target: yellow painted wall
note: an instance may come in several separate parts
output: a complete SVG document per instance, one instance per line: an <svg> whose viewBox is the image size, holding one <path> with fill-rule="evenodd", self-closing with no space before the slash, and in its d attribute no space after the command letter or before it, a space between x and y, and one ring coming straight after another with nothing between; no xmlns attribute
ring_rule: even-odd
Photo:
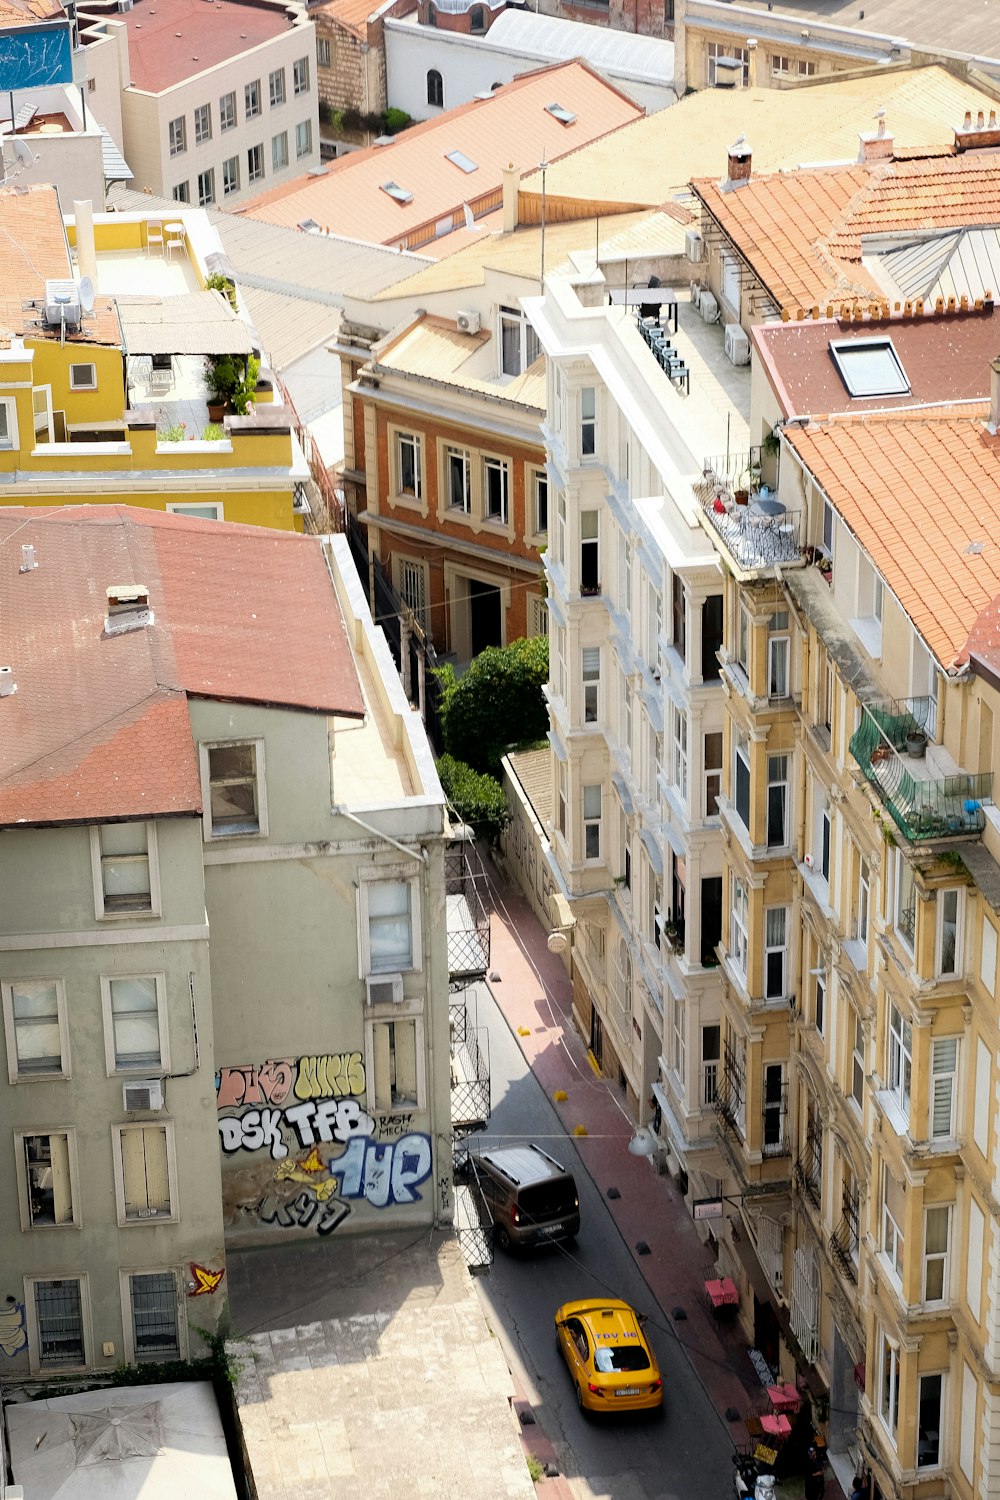
<svg viewBox="0 0 1000 1500"><path fill-rule="evenodd" d="M56 339L41 339L27 343L34 355L31 378L34 386L51 385L51 403L53 411L65 411L67 424L122 420L125 404L123 361L120 349L76 341L62 346ZM92 362L96 367L97 389L92 391L70 389L70 365ZM30 444L24 440L31 435L30 423L27 432L21 428L22 466L30 466Z"/></svg>

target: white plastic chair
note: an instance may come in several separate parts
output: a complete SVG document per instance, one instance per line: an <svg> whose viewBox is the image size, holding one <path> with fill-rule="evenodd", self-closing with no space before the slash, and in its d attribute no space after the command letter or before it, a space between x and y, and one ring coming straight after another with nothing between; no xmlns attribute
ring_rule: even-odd
<svg viewBox="0 0 1000 1500"><path fill-rule="evenodd" d="M146 250L151 253L155 248L162 255L164 248L164 238L162 222L150 220L146 225Z"/></svg>

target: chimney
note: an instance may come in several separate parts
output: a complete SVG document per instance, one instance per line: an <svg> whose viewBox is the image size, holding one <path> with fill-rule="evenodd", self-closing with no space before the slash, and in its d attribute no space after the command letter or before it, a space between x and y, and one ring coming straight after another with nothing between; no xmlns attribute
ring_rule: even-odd
<svg viewBox="0 0 1000 1500"><path fill-rule="evenodd" d="M884 109L879 109L875 116L877 124L875 132L859 134L860 147L858 161L862 163L870 163L893 160L893 135L886 130Z"/></svg>
<svg viewBox="0 0 1000 1500"><path fill-rule="evenodd" d="M510 233L518 227L519 219L519 204L518 199L521 171L511 161L502 171L502 233Z"/></svg>
<svg viewBox="0 0 1000 1500"><path fill-rule="evenodd" d="M105 622L105 634L114 635L140 629L153 623L153 615L149 608L149 596L147 586L140 584L110 586L107 591L107 616Z"/></svg>
<svg viewBox="0 0 1000 1500"><path fill-rule="evenodd" d="M756 38L747 38L746 47L748 55L748 87L752 89L757 88L757 55L758 43Z"/></svg>
<svg viewBox="0 0 1000 1500"><path fill-rule="evenodd" d="M955 150L960 153L968 150L980 148L994 148L1000 145L1000 127L997 120L997 111L992 109L986 121L983 111L979 111L974 125L970 111L966 112L962 126L954 128Z"/></svg>
<svg viewBox="0 0 1000 1500"><path fill-rule="evenodd" d="M13 695L17 690L17 684L14 678L13 668L10 665L0 666L0 698Z"/></svg>
<svg viewBox="0 0 1000 1500"><path fill-rule="evenodd" d="M996 435L1000 424L1000 356L991 361L990 404L990 411L987 429L992 435Z"/></svg>
<svg viewBox="0 0 1000 1500"><path fill-rule="evenodd" d="M21 565L19 570L22 574L34 570L38 565L35 552L35 548L33 544L22 544L21 550L22 556Z"/></svg>
<svg viewBox="0 0 1000 1500"><path fill-rule="evenodd" d="M751 148L745 136L742 132L735 142L728 148L726 181L722 184L724 190L737 188L745 184L750 180L752 159Z"/></svg>
<svg viewBox="0 0 1000 1500"><path fill-rule="evenodd" d="M73 207L75 218L77 265L80 276L89 276L96 289L98 282L98 276L92 200L74 201Z"/></svg>

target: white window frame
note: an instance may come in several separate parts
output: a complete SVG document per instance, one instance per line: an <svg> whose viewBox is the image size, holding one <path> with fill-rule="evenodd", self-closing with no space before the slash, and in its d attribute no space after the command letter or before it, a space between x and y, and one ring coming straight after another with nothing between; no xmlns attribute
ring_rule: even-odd
<svg viewBox="0 0 1000 1500"><path fill-rule="evenodd" d="M877 1398L876 1408L880 1422L895 1450L897 1442L899 1410L900 1366L900 1352L898 1344L884 1332L880 1331L878 1347Z"/></svg>
<svg viewBox="0 0 1000 1500"><path fill-rule="evenodd" d="M789 697L791 690L791 643L789 635L770 635L768 639L768 697L782 699ZM783 690L779 691L780 684L776 685L776 670L783 661Z"/></svg>
<svg viewBox="0 0 1000 1500"><path fill-rule="evenodd" d="M412 612L416 620L425 631L430 631L429 567L426 560L393 553L393 566L397 590L402 600ZM414 582L417 588L411 587Z"/></svg>
<svg viewBox="0 0 1000 1500"><path fill-rule="evenodd" d="M733 786L732 807L736 817L749 833L749 829L753 798L749 740L747 734L737 731L733 738ZM741 765L745 771L747 792L745 809L741 809L739 769Z"/></svg>
<svg viewBox="0 0 1000 1500"><path fill-rule="evenodd" d="M266 838L268 830L264 741L262 737L246 736L236 736L199 742L199 748L203 803L203 836L206 843L229 839ZM211 803L210 750L252 746L255 752L255 778L257 789L257 802L258 826L256 830L232 831L225 829L215 832L213 827Z"/></svg>
<svg viewBox="0 0 1000 1500"><path fill-rule="evenodd" d="M422 970L422 917L420 881L407 870L385 866L359 880L357 902L359 977L365 979L373 974L397 972L406 973ZM372 963L369 924L369 894L372 886L381 884L405 884L409 887L411 952L409 964L402 964L398 970L388 966L373 968Z"/></svg>
<svg viewBox="0 0 1000 1500"><path fill-rule="evenodd" d="M747 980L748 964L748 893L746 885L739 877L732 876L730 938L730 953L737 971L746 985Z"/></svg>
<svg viewBox="0 0 1000 1500"><path fill-rule="evenodd" d="M259 117L262 113L262 104L261 83L260 79L248 81L244 87L244 109L246 121Z"/></svg>
<svg viewBox="0 0 1000 1500"><path fill-rule="evenodd" d="M168 513L188 516L198 519L224 520L224 502L207 500L194 502L167 502L166 509ZM205 511L213 511L211 516L204 515Z"/></svg>
<svg viewBox="0 0 1000 1500"><path fill-rule="evenodd" d="M170 1074L169 1037L166 978L165 972L129 973L100 975L101 986L106 1068L108 1076L141 1077L160 1077ZM159 1063L118 1064L117 1060L112 1001L112 984L120 980L153 980L155 988L160 1057Z"/></svg>
<svg viewBox="0 0 1000 1500"><path fill-rule="evenodd" d="M171 159L185 153L187 148L186 135L186 117L182 115L168 121L168 152Z"/></svg>
<svg viewBox="0 0 1000 1500"><path fill-rule="evenodd" d="M589 862L599 862L602 858L602 788L600 782L582 786L581 793L583 828L583 858ZM596 836L596 852L589 852L588 843L592 835ZM596 813L594 809L595 793L597 806Z"/></svg>
<svg viewBox="0 0 1000 1500"><path fill-rule="evenodd" d="M87 391L96 392L98 388L97 369L95 362L75 362L70 364L70 389L76 391ZM90 371L89 376L82 380L78 378L77 371Z"/></svg>
<svg viewBox="0 0 1000 1500"><path fill-rule="evenodd" d="M599 646L581 648L581 673L583 697L583 724L598 724L601 720L601 680L602 652Z"/></svg>
<svg viewBox="0 0 1000 1500"><path fill-rule="evenodd" d="M947 1304L951 1300L950 1277L950 1258L953 1217L950 1204L931 1204L925 1206L923 1218L923 1248L921 1294L924 1303L936 1306ZM928 1250L928 1215L944 1213L946 1222L945 1245L944 1251ZM941 1265L941 1281L942 1291L939 1297L928 1297L928 1269L932 1265Z"/></svg>
<svg viewBox="0 0 1000 1500"><path fill-rule="evenodd" d="M100 831L104 826L121 828L122 824L91 824L90 829L90 843L96 919L103 921L126 921L161 916L161 897L158 864L156 824L154 820L145 820L147 849L145 855L103 855ZM107 910L106 905L106 895L103 882L103 863L105 859L112 861L140 861L144 857L147 863L149 880L150 902L148 906Z"/></svg>
<svg viewBox="0 0 1000 1500"><path fill-rule="evenodd" d="M182 182L174 185L172 191L172 196L175 201L186 204L190 203L190 190L189 181L186 180Z"/></svg>
<svg viewBox="0 0 1000 1500"><path fill-rule="evenodd" d="M230 91L220 97L219 104L220 134L236 127L237 121L236 114L237 108L236 91Z"/></svg>
<svg viewBox="0 0 1000 1500"><path fill-rule="evenodd" d="M269 72L269 108L279 108L287 102L287 94L285 72L285 68L282 66Z"/></svg>
<svg viewBox="0 0 1000 1500"><path fill-rule="evenodd" d="M671 704L671 736L673 760L673 778L680 801L686 805L688 796L688 721L686 709Z"/></svg>
<svg viewBox="0 0 1000 1500"><path fill-rule="evenodd" d="M909 1125L912 1094L912 1024L897 1008L891 998L888 1002L887 1037L887 1088L901 1114Z"/></svg>
<svg viewBox="0 0 1000 1500"><path fill-rule="evenodd" d="M272 173L277 173L286 169L289 165L290 160L288 138L288 131L277 132L272 138Z"/></svg>
<svg viewBox="0 0 1000 1500"><path fill-rule="evenodd" d="M498 351L500 366L498 373L502 377L517 377L532 365L542 351L537 336L522 309L506 305L498 305ZM518 368L508 368L505 362L505 331L515 331L517 335L517 356L515 362Z"/></svg>
<svg viewBox="0 0 1000 1500"><path fill-rule="evenodd" d="M179 1218L176 1162L173 1120L149 1120L133 1123L112 1125L112 1149L117 1219L120 1228L143 1227L177 1222ZM169 1213L144 1216L127 1216L124 1183L124 1168L122 1154L122 1136L141 1130L162 1130L164 1134L167 1175L167 1184L170 1208Z"/></svg>
<svg viewBox="0 0 1000 1500"><path fill-rule="evenodd" d="M917 902L916 883L914 869L906 860L901 850L896 849L895 876L893 899L893 927L903 947L912 957L915 953ZM903 900L908 890L910 901L904 911L912 911L912 930L908 935L903 920L904 913Z"/></svg>
<svg viewBox="0 0 1000 1500"><path fill-rule="evenodd" d="M963 936L965 909L965 891L960 887L947 887L938 890L936 903L935 972L938 977L947 978L960 978L963 971ZM944 956L944 933L946 904L954 898L955 908L955 922L954 951L952 967L948 969L943 968Z"/></svg>
<svg viewBox="0 0 1000 1500"><path fill-rule="evenodd" d="M956 1036L931 1038L931 1071L928 1134L931 1140L954 1140L956 1129L960 1051L960 1038ZM942 1099L947 1098L948 1106L948 1129L943 1131L936 1128L935 1117L939 1084L942 1092Z"/></svg>
<svg viewBox="0 0 1000 1500"><path fill-rule="evenodd" d="M401 430L394 430L394 501L400 500L404 503L421 503L423 496L423 442L420 434ZM403 481L403 447L409 447L412 453L413 470L415 483L412 489L405 488Z"/></svg>
<svg viewBox="0 0 1000 1500"><path fill-rule="evenodd" d="M211 108L210 102L195 107L193 112L194 128L194 140L196 145L202 144L212 139Z"/></svg>
<svg viewBox="0 0 1000 1500"><path fill-rule="evenodd" d="M871 923L871 871L868 861L859 854L857 904L857 939L867 951L868 941Z"/></svg>
<svg viewBox="0 0 1000 1500"><path fill-rule="evenodd" d="M917 1399L917 1434L916 1469L921 1478L944 1467L944 1454L950 1446L946 1440L948 1435L946 1427L946 1397L948 1382L948 1372L944 1370L932 1371L921 1371L918 1378ZM933 1430L937 1432L937 1457L931 1462L921 1462L920 1447L921 1414L923 1406L921 1391L924 1381L939 1381L939 1393L937 1427Z"/></svg>
<svg viewBox="0 0 1000 1500"><path fill-rule="evenodd" d="M15 1084L70 1078L70 1043L64 979L46 975L14 977L0 984L5 1032L9 1082ZM60 1062L58 1067L51 1070L24 1070L18 1055L13 999L14 990L24 985L36 985L55 986L56 994L56 1014L60 1045Z"/></svg>
<svg viewBox="0 0 1000 1500"><path fill-rule="evenodd" d="M317 67L329 68L332 64L331 43L330 38L322 37L317 37L316 41L317 53Z"/></svg>
<svg viewBox="0 0 1000 1500"><path fill-rule="evenodd" d="M24 1306L30 1371L36 1375L48 1375L55 1372L66 1373L87 1369L92 1362L93 1350L91 1303L89 1288L89 1275L85 1272L69 1273L60 1275L25 1275L24 1280ZM59 1280L76 1282L79 1286L81 1335L84 1357L82 1363L72 1365L56 1363L52 1364L43 1363L41 1357L41 1336L37 1313L35 1290L37 1285Z"/></svg>
<svg viewBox="0 0 1000 1500"><path fill-rule="evenodd" d="M238 154L225 159L222 164L223 197L228 196L240 190L240 162Z"/></svg>
<svg viewBox="0 0 1000 1500"><path fill-rule="evenodd" d="M307 55L293 61L292 69L293 75L293 96L299 96L310 91L310 61Z"/></svg>
<svg viewBox="0 0 1000 1500"><path fill-rule="evenodd" d="M446 443L444 447L446 499L445 508L446 512L470 516L472 512L472 453L468 448ZM462 463L462 499L456 503L453 498L453 465L456 461Z"/></svg>
<svg viewBox="0 0 1000 1500"><path fill-rule="evenodd" d="M549 636L549 625L548 602L546 598L538 595L529 595L527 600L528 610L528 635L532 638L538 636Z"/></svg>
<svg viewBox="0 0 1000 1500"><path fill-rule="evenodd" d="M827 976L825 971L815 976L815 984L813 1006L813 1020L815 1028L820 1036L825 1038L826 1034L827 1000Z"/></svg>
<svg viewBox="0 0 1000 1500"><path fill-rule="evenodd" d="M198 203L200 207L207 207L216 202L215 181L215 168L210 166L197 173L197 181Z"/></svg>
<svg viewBox="0 0 1000 1500"><path fill-rule="evenodd" d="M884 1264L898 1288L902 1286L903 1263L905 1243L904 1226L897 1222L889 1203L888 1181L891 1177L890 1169L883 1160L882 1167L882 1224L880 1242L880 1249ZM905 1203L905 1187L899 1189L903 1194Z"/></svg>
<svg viewBox="0 0 1000 1500"><path fill-rule="evenodd" d="M788 955L789 911L787 906L782 904L764 908L764 931L765 935L763 983L763 991L765 999L784 999L788 993ZM769 959L774 955L780 955L781 965L781 987L772 993L768 985ZM781 942L773 941L768 936L768 918L770 913L782 913L781 928Z"/></svg>
<svg viewBox="0 0 1000 1500"><path fill-rule="evenodd" d="M791 806L789 764L791 757L785 752L779 752L767 756L767 794L765 839L768 849L786 848L789 844L790 830L790 807ZM782 798L782 828L783 838L779 840L771 840L771 804L772 790L783 789ZM784 762L782 775L773 774L772 768L780 761Z"/></svg>
<svg viewBox="0 0 1000 1500"><path fill-rule="evenodd" d="M184 1362L188 1357L189 1347L186 1311L176 1268L169 1266L144 1265L119 1268L119 1280L122 1309L123 1349L124 1361L129 1364L161 1363L161 1356L147 1361L137 1357L131 1287L133 1276L168 1275L172 1277L175 1289L175 1303L178 1350L177 1359Z"/></svg>
<svg viewBox="0 0 1000 1500"><path fill-rule="evenodd" d="M719 817L718 801L722 791L722 778L724 751L724 733L720 731L705 731L703 735L703 750L705 789L705 819L715 819ZM707 749L706 742L710 735L717 735L719 747L719 756L717 765L708 766ZM714 811L710 809L710 803L713 799L716 805Z"/></svg>
<svg viewBox="0 0 1000 1500"><path fill-rule="evenodd" d="M19 441L16 400L11 397L0 396L0 411L3 415L4 420L0 430L0 451L17 451L19 447Z"/></svg>
<svg viewBox="0 0 1000 1500"><path fill-rule="evenodd" d="M741 600L738 610L736 662L748 679L752 631L750 612L748 608Z"/></svg>
<svg viewBox="0 0 1000 1500"><path fill-rule="evenodd" d="M371 1081L366 1094L366 1100L370 1111L380 1114L410 1114L422 1111L427 1107L424 1018L414 1006L405 1004L389 1009L381 1006L365 1020L366 1077ZM397 1103L377 1102L375 1093L377 1072L375 1037L375 1027L405 1022L414 1026L416 1102L404 1099Z"/></svg>
<svg viewBox="0 0 1000 1500"><path fill-rule="evenodd" d="M532 523L534 536L547 536L549 523L549 484L547 470L529 465L530 492L532 499ZM541 498L544 491L544 500Z"/></svg>
<svg viewBox="0 0 1000 1500"><path fill-rule="evenodd" d="M81 1221L81 1211L76 1134L74 1127L65 1125L47 1126L19 1129L13 1132L16 1169L17 1190L21 1230L26 1233L40 1233L79 1228ZM70 1218L59 1224L36 1224L32 1222L25 1153L25 1140L39 1136L64 1136L66 1140L70 1198Z"/></svg>
<svg viewBox="0 0 1000 1500"><path fill-rule="evenodd" d="M597 455L596 431L597 423L597 393L594 385L580 388L580 412L579 427L580 455L582 461L596 461Z"/></svg>
<svg viewBox="0 0 1000 1500"><path fill-rule="evenodd" d="M265 175L263 152L263 142L246 147L248 164L247 170L248 182L264 181Z"/></svg>
<svg viewBox="0 0 1000 1500"><path fill-rule="evenodd" d="M312 120L298 122L295 127L295 144L296 160L300 160L311 154L313 149L312 134Z"/></svg>
<svg viewBox="0 0 1000 1500"><path fill-rule="evenodd" d="M510 466L507 460L494 455L484 454L482 458L483 510L483 519L487 524L507 526L509 519ZM499 474L500 494L500 509L497 513L490 510L490 481L488 476L492 473Z"/></svg>

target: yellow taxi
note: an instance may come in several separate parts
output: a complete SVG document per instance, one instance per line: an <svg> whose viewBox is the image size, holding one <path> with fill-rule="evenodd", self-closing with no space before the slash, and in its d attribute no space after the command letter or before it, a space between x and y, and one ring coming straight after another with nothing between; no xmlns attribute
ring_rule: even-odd
<svg viewBox="0 0 1000 1500"><path fill-rule="evenodd" d="M556 1311L555 1320L558 1345L574 1382L578 1406L584 1411L604 1413L661 1407L663 1397L662 1379L656 1358L642 1331L642 1319L626 1302L616 1299L585 1299L564 1304Z"/></svg>

